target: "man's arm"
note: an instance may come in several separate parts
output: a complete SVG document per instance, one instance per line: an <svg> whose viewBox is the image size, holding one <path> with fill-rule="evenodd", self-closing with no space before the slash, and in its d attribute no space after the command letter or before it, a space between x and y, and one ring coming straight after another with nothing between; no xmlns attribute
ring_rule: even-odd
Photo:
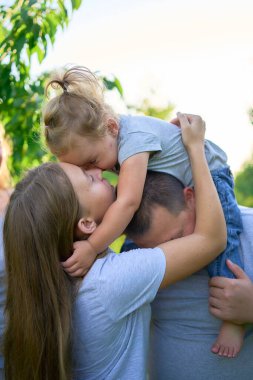
<svg viewBox="0 0 253 380"><path fill-rule="evenodd" d="M236 279L232 279L221 277L213 277L210 281L209 310L214 316L220 319L234 322L239 324L248 323L253 323L253 284L250 279L240 267L228 260L227 261L227 265L236 277Z"/></svg>

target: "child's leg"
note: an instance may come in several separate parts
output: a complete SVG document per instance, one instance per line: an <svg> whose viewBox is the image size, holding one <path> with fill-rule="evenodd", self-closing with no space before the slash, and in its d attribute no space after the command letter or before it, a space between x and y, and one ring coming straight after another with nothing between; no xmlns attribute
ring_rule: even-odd
<svg viewBox="0 0 253 380"><path fill-rule="evenodd" d="M234 188L233 178L229 168L227 167L212 172L212 176L220 199L226 221L227 231L227 248L212 262L207 267L210 277L217 276L222 276L231 278L235 277L226 265L226 259L229 259L238 265L243 269L243 265L240 257L239 250L240 241L239 236L242 231L242 223L240 211L236 201L233 188Z"/></svg>
<svg viewBox="0 0 253 380"><path fill-rule="evenodd" d="M209 274L211 277L216 276L223 276L233 278L235 277L229 270L226 265L226 260L228 258L243 268L239 252L239 247L240 243L239 236L242 231L242 224L240 212L234 194L233 187L233 178L229 168L225 168L212 172L213 179L217 189L223 209L227 227L227 245L226 250L219 255L216 260L209 264L208 269ZM244 329L243 327L227 322L223 322L218 338L212 347L212 352L222 356L233 357L237 355L243 343Z"/></svg>

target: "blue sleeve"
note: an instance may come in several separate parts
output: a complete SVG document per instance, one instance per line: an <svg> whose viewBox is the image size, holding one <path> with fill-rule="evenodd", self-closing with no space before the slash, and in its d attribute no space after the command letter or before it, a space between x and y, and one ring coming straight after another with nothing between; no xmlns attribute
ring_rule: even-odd
<svg viewBox="0 0 253 380"><path fill-rule="evenodd" d="M149 132L139 131L125 133L124 134L122 130L121 135L122 135L119 142L118 153L118 160L120 165L128 158L139 153L148 152L157 152L162 150L161 146L161 142L159 140L158 136Z"/></svg>
<svg viewBox="0 0 253 380"><path fill-rule="evenodd" d="M141 249L110 255L100 268L98 289L100 301L112 320L118 320L133 312L145 304L152 302L159 288L165 274L166 262L163 251L158 247L153 249Z"/></svg>

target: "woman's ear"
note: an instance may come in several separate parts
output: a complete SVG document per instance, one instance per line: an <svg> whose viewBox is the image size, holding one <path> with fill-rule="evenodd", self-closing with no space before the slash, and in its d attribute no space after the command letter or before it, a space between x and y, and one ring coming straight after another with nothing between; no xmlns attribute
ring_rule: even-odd
<svg viewBox="0 0 253 380"><path fill-rule="evenodd" d="M78 236L79 235L88 235L92 234L95 230L97 226L96 222L93 219L89 218L81 218L78 222L77 227Z"/></svg>

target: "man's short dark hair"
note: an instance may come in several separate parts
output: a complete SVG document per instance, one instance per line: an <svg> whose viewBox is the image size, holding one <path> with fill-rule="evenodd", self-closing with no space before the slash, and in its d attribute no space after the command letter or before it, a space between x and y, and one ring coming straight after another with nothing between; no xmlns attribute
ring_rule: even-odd
<svg viewBox="0 0 253 380"><path fill-rule="evenodd" d="M126 234L131 237L135 237L145 233L149 230L151 224L153 208L157 205L161 206L165 208L174 215L178 215L186 206L183 190L184 190L184 185L175 177L166 173L148 171L146 178L142 199L139 209L137 210L125 231Z"/></svg>

